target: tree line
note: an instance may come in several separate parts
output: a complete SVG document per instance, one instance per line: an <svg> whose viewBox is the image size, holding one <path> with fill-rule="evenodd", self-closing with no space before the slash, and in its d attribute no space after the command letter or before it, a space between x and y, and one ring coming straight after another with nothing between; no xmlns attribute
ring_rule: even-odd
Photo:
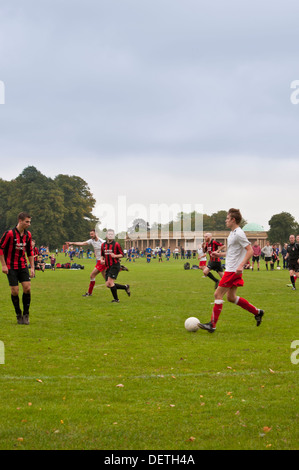
<svg viewBox="0 0 299 470"><path fill-rule="evenodd" d="M92 213L96 202L86 182L80 177L60 174L53 179L44 175L33 166L27 166L18 177L10 181L0 180L0 230L1 234L6 230L15 226L18 213L26 210L32 217L30 230L38 245L44 245L55 248L63 245L67 239L85 240L90 230L96 226L98 220Z"/></svg>
<svg viewBox="0 0 299 470"><path fill-rule="evenodd" d="M95 228L99 221L97 217L92 214L96 201L86 182L80 177L60 174L53 179L44 175L33 166L27 166L18 177L10 181L6 181L0 178L0 235L6 230L16 225L17 214L22 211L27 211L32 216L31 231L38 245L46 245L53 249L62 246L66 240L85 240L90 230ZM186 220L191 231L196 230L196 222L202 217L203 231L220 231L227 230L225 222L227 213L226 209L210 214L199 214L194 211L188 214L182 212L178 213L175 219L164 225L156 223L151 225L143 219L136 219L127 230L129 234L135 232L153 230L180 231L184 229ZM268 240L272 243L287 243L290 233L299 234L299 225L293 216L286 211L272 216L269 222ZM241 228L246 224L246 220L241 220ZM124 238L126 233L121 233L118 238Z"/></svg>

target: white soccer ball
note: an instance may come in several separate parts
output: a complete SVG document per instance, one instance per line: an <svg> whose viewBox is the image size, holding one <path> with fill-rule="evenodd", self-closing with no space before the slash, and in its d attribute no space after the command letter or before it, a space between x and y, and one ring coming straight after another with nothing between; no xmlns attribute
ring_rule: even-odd
<svg viewBox="0 0 299 470"><path fill-rule="evenodd" d="M192 332L196 332L199 328L198 324L200 323L199 319L195 317L189 317L185 322L185 326L186 330Z"/></svg>

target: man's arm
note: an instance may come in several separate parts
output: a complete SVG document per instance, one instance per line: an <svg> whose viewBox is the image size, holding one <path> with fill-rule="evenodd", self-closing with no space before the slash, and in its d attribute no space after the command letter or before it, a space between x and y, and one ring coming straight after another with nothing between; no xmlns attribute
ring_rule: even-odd
<svg viewBox="0 0 299 470"><path fill-rule="evenodd" d="M2 271L4 274L8 274L8 269L6 264L4 255L0 255L0 260L2 267Z"/></svg>
<svg viewBox="0 0 299 470"><path fill-rule="evenodd" d="M247 264L249 260L252 256L253 254L253 250L251 245L248 245L244 248L246 249L246 253L244 258L240 265L239 266L236 271L236 274L241 274L243 271L243 266Z"/></svg>
<svg viewBox="0 0 299 470"><path fill-rule="evenodd" d="M86 241L84 242L76 242L66 241L68 242L64 242L68 245L84 246L88 245L90 244Z"/></svg>

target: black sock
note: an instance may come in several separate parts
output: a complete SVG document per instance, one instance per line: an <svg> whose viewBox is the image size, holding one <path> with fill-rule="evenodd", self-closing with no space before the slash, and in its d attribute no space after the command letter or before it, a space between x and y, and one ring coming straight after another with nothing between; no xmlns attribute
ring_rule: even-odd
<svg viewBox="0 0 299 470"><path fill-rule="evenodd" d="M19 299L19 295L15 296L11 294L11 299L15 309L16 315L21 315L22 313L21 308L20 310Z"/></svg>
<svg viewBox="0 0 299 470"><path fill-rule="evenodd" d="M208 277L214 281L215 282L219 281L214 277L215 276L211 273L210 273L206 276Z"/></svg>
<svg viewBox="0 0 299 470"><path fill-rule="evenodd" d="M126 285L115 284L116 289L121 289L125 290L126 289Z"/></svg>
<svg viewBox="0 0 299 470"><path fill-rule="evenodd" d="M293 287L295 287L295 281L294 276L290 276L291 284L292 282Z"/></svg>
<svg viewBox="0 0 299 470"><path fill-rule="evenodd" d="M114 300L118 300L117 289L116 285L114 285L114 286L110 288L111 292L113 296Z"/></svg>
<svg viewBox="0 0 299 470"><path fill-rule="evenodd" d="M31 296L30 292L28 293L23 293L22 299L23 303L23 311L24 315L29 315L29 310L31 298Z"/></svg>

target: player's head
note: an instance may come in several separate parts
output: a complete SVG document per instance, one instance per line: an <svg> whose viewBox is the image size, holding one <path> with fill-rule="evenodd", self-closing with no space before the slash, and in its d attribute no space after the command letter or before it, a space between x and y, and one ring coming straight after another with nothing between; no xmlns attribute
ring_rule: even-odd
<svg viewBox="0 0 299 470"><path fill-rule="evenodd" d="M289 240L292 245L295 241L295 235L291 234L289 237Z"/></svg>
<svg viewBox="0 0 299 470"><path fill-rule="evenodd" d="M297 235L296 238L296 242L299 243L299 235Z"/></svg>
<svg viewBox="0 0 299 470"><path fill-rule="evenodd" d="M108 229L106 233L106 239L111 241L114 240L115 236L115 233L113 229Z"/></svg>
<svg viewBox="0 0 299 470"><path fill-rule="evenodd" d="M90 230L90 235L91 239L96 239L97 237L96 231L97 230L94 229Z"/></svg>
<svg viewBox="0 0 299 470"><path fill-rule="evenodd" d="M22 212L18 214L18 224L21 228L25 229L29 227L31 222L31 217L28 212Z"/></svg>
<svg viewBox="0 0 299 470"><path fill-rule="evenodd" d="M230 227L234 225L240 225L241 219L242 221L242 216L239 209L232 208L228 211L227 215L226 222L227 227Z"/></svg>
<svg viewBox="0 0 299 470"><path fill-rule="evenodd" d="M205 242L209 242L211 240L212 234L208 232L204 234L204 238Z"/></svg>

